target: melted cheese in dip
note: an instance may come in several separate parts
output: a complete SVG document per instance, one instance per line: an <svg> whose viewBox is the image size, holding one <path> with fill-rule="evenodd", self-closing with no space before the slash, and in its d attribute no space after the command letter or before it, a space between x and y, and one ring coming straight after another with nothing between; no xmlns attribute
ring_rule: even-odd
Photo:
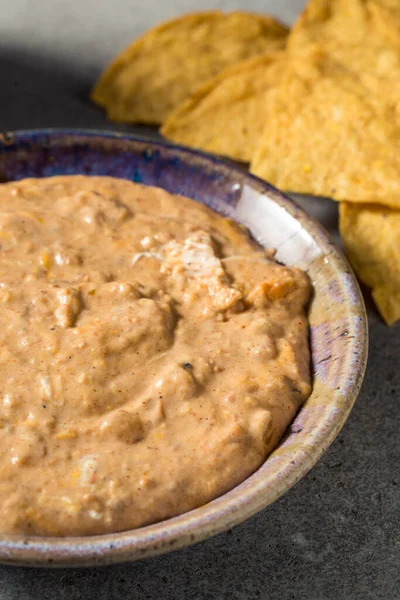
<svg viewBox="0 0 400 600"><path fill-rule="evenodd" d="M65 176L46 179L32 179L0 185L0 531L47 535L85 535L119 531L162 520L200 506L237 485L260 466L310 392L308 328L304 310L311 289L307 277L302 271L279 265L250 239L246 231L192 200L126 181L105 177Z"/></svg>

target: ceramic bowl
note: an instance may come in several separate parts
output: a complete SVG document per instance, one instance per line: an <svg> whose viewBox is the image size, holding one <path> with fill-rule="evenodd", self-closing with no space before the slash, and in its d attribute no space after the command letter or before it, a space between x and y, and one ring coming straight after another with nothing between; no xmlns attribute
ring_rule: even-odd
<svg viewBox="0 0 400 600"><path fill-rule="evenodd" d="M4 134L0 138L0 178L6 180L67 174L110 175L164 188L170 192L185 195L245 224L261 245L277 249L277 260L290 265L295 265L307 270L314 286L314 295L310 308L310 341L312 350L313 392L301 409L279 445L255 473L234 489L206 505L171 519L131 531L90 537L52 538L0 535L0 562L13 564L67 566L104 564L134 560L170 551L198 541L232 527L269 505L292 487L315 463L332 442L348 417L361 385L367 358L367 320L360 291L350 268L325 231L290 200L267 183L228 163L204 154L172 146L165 143L121 134L89 131L39 130Z"/></svg>

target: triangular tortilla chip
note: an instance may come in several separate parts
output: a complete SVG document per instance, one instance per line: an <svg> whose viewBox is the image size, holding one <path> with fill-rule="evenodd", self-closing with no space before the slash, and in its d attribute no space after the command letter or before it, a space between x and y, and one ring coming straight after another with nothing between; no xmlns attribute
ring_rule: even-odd
<svg viewBox="0 0 400 600"><path fill-rule="evenodd" d="M188 96L199 86L225 68L242 60L265 52L278 50L284 46L288 30L271 17L243 12L224 13L216 11L185 15L177 19L165 23L147 32L118 56L104 72L91 94L91 98L106 109L109 119L120 122L159 124Z"/></svg>
<svg viewBox="0 0 400 600"><path fill-rule="evenodd" d="M288 38L288 47L291 52L298 52L310 45L318 44L333 59L349 69L354 69L361 80L366 76L373 75L380 77L389 77L398 78L400 73L400 2L396 0L311 0L295 24Z"/></svg>
<svg viewBox="0 0 400 600"><path fill-rule="evenodd" d="M381 80L379 89L372 93L357 79L356 74L333 62L324 53L312 52L288 60L280 81L267 97L265 130L251 164L251 171L281 188L294 192L332 197L337 200L380 203L395 208L400 208L400 103L393 100L400 97L400 81Z"/></svg>
<svg viewBox="0 0 400 600"><path fill-rule="evenodd" d="M278 82L284 59L284 52L266 54L246 60L226 69L206 83L176 109L165 122L161 130L164 136L178 143L226 156L239 161L250 162L263 130L265 118L265 95Z"/></svg>
<svg viewBox="0 0 400 600"><path fill-rule="evenodd" d="M375 205L356 205L348 203L341 203L339 208L340 220L340 230L347 255L354 269L362 281L372 289L372 295L380 313L389 325L400 319L400 212Z"/></svg>

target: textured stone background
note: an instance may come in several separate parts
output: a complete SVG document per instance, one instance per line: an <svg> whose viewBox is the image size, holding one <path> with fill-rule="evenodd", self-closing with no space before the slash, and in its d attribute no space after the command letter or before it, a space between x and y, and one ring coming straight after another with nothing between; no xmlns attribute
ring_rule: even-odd
<svg viewBox="0 0 400 600"><path fill-rule="evenodd" d="M282 499L249 521L228 532L190 548L135 564L92 569L48 571L0 566L0 600L146 600L254 600L400 600L400 443L399 439L400 361L400 325L388 330L377 316L367 297L371 329L370 359L364 386L351 416L339 437L313 470ZM0 130L55 126L73 126L112 129L98 109L86 100L89 87L106 62L135 36L159 21L187 11L213 8L263 10L292 23L304 3L300 0L225 0L202 2L191 0L68 0L0 0ZM337 212L333 202L304 199L300 202L336 236ZM131 132L135 128L117 127Z"/></svg>

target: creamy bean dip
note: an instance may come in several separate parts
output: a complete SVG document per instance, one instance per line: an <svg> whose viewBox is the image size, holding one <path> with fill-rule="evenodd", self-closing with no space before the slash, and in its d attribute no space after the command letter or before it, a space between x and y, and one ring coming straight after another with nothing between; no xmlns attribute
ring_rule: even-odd
<svg viewBox="0 0 400 600"><path fill-rule="evenodd" d="M198 203L162 190L108 177L62 176L44 179L30 179L0 185L0 531L47 535L86 535L123 530L162 520L202 505L240 483L260 466L279 439L310 391L308 328L305 309L310 293L309 279L302 271L277 264L272 257L253 242L245 230Z"/></svg>

